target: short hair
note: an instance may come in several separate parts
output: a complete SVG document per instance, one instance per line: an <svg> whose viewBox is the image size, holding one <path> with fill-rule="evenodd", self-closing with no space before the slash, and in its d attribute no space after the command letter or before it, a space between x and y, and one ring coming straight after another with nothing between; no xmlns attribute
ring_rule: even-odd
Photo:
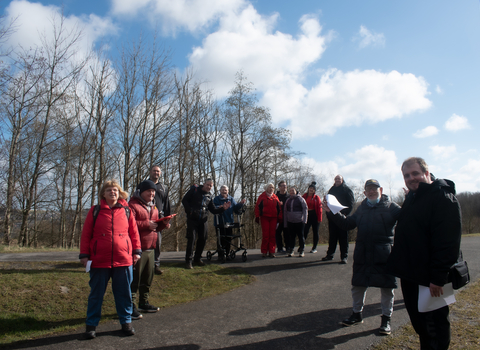
<svg viewBox="0 0 480 350"><path fill-rule="evenodd" d="M212 182L213 184L213 179L212 178L209 178L205 179L204 183L208 182Z"/></svg>
<svg viewBox="0 0 480 350"><path fill-rule="evenodd" d="M123 199L127 199L128 197L128 193L122 189L122 188L116 179L112 179L104 182L99 192L99 201L100 201L105 198L104 197L105 192L107 188L114 187L118 188L119 194L119 198Z"/></svg>
<svg viewBox="0 0 480 350"><path fill-rule="evenodd" d="M158 167L160 170L161 172L161 167L159 165L155 164L151 166L149 170L150 171L154 170L153 169L153 168Z"/></svg>
<svg viewBox="0 0 480 350"><path fill-rule="evenodd" d="M275 187L273 183L267 183L264 188L265 192L266 191L268 187L272 186L274 189Z"/></svg>
<svg viewBox="0 0 480 350"><path fill-rule="evenodd" d="M296 194L298 194L298 190L296 186L295 185L291 185L293 186L290 186L289 191L292 189L294 189Z"/></svg>
<svg viewBox="0 0 480 350"><path fill-rule="evenodd" d="M428 166L424 159L420 157L412 157L408 158L402 163L401 170L403 174L403 170L404 166L409 166L416 163L417 164L418 164L423 172L424 173L428 172Z"/></svg>
<svg viewBox="0 0 480 350"><path fill-rule="evenodd" d="M228 186L224 185L223 184L220 188L220 192L223 188L226 188L228 190L229 189Z"/></svg>
<svg viewBox="0 0 480 350"><path fill-rule="evenodd" d="M278 186L279 188L282 184L286 184L286 182L287 181L283 180L278 183Z"/></svg>

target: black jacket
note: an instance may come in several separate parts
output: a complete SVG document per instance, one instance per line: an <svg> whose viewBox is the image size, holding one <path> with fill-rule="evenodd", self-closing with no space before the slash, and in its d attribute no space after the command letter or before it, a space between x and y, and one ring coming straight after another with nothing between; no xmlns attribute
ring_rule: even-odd
<svg viewBox="0 0 480 350"><path fill-rule="evenodd" d="M427 287L432 283L438 286L442 286L447 282L448 272L451 266L456 262L459 255L461 236L461 213L460 206L455 195L455 186L452 181L439 179L434 181L430 184L420 183L417 191L408 194L402 208L395 232L394 246L388 261L388 271L396 276Z"/></svg>
<svg viewBox="0 0 480 350"><path fill-rule="evenodd" d="M166 217L164 216L169 216L171 212L171 207L169 197L169 193L168 188L164 185L159 182L155 184L156 188L155 195L155 203L159 213L159 218Z"/></svg>
<svg viewBox="0 0 480 350"><path fill-rule="evenodd" d="M341 210L341 213L345 215L345 216L349 215L353 208L354 202L354 196L352 191L344 182L339 186L333 186L329 189L328 194L335 196L339 203L348 207ZM327 211L327 217L329 220L332 218L333 214Z"/></svg>
<svg viewBox="0 0 480 350"><path fill-rule="evenodd" d="M345 230L350 230L358 227L354 254L352 285L355 286L389 288L397 288L396 280L394 276L386 273L386 264L392 248L395 223L400 214L401 209L399 205L393 202L389 201L388 196L382 195L380 202L373 206L369 206L366 198L352 216L347 217L339 213L333 216L332 219L339 227Z"/></svg>
<svg viewBox="0 0 480 350"><path fill-rule="evenodd" d="M214 214L218 214L224 212L223 207L216 208L213 203L213 199L211 193L202 190L203 186L193 185L185 195L182 200L185 211L187 215L187 219L195 221L201 221L205 222L208 218L208 210Z"/></svg>

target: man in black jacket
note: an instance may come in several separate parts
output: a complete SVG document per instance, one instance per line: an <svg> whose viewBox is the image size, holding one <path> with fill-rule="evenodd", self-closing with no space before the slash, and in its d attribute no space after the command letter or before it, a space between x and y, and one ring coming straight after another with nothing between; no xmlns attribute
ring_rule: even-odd
<svg viewBox="0 0 480 350"><path fill-rule="evenodd" d="M154 183L156 187L155 196L155 204L158 210L159 218L165 217L171 215L171 209L169 197L168 188L164 184L160 182L160 178L162 173L159 165L153 165L150 169L150 180ZM162 270L160 268L160 256L162 237L162 232L158 231L157 239L157 243L155 249L155 274L159 275L162 274Z"/></svg>
<svg viewBox="0 0 480 350"><path fill-rule="evenodd" d="M420 313L418 309L419 285L429 288L431 297L440 297L443 293L443 286L447 283L449 269L457 260L459 255L461 236L461 213L460 206L455 196L455 185L451 180L435 179L430 173L427 165L422 158L411 157L404 161L401 167L405 183L409 191L402 208L395 231L394 247L387 263L388 271L401 279L401 284L404 300L412 325L420 337L421 349L448 349L450 341L449 307L445 306L433 311Z"/></svg>
<svg viewBox="0 0 480 350"><path fill-rule="evenodd" d="M208 216L208 210L214 214L218 214L222 213L230 207L231 203L227 202L222 206L216 208L213 203L213 199L210 192L213 186L213 179L207 179L202 186L193 185L185 195L182 200L183 205L187 216L187 228L186 269L192 269L192 257L194 263L199 266L205 265L201 258L207 238ZM192 254L195 246L195 240L197 240L195 255Z"/></svg>
<svg viewBox="0 0 480 350"><path fill-rule="evenodd" d="M287 246L288 236L287 232L288 228L284 226L283 219L278 224L276 231L276 235L277 253L284 253L289 250L289 248L293 249L293 247L289 247ZM287 185L286 181L281 180L278 184L278 190L276 194L281 204L282 212L284 207L284 206L289 195L287 191ZM286 251L284 248L284 241L285 245Z"/></svg>
<svg viewBox="0 0 480 350"><path fill-rule="evenodd" d="M332 220L332 213L327 212L329 235L329 244L326 256L321 261L327 261L332 260L336 250L337 242L339 242L341 255L341 264L346 264L348 256L348 231L341 228ZM339 203L347 207L340 212L346 216L349 215L353 208L354 200L354 196L352 191L345 183L342 175L337 175L334 179L334 184L327 193L335 196Z"/></svg>

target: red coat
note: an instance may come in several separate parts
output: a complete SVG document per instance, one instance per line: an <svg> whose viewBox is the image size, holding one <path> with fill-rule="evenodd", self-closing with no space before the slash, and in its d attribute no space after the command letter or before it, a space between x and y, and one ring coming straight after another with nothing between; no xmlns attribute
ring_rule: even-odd
<svg viewBox="0 0 480 350"><path fill-rule="evenodd" d="M129 266L133 264L133 253L141 253L140 241L137 226L134 215L130 214L128 221L127 219L126 212L123 206L128 206L127 202L121 198L113 208L109 207L105 199L101 199L100 208L95 224L93 218L93 206L88 213L82 231L80 246L80 258L87 257L92 261L91 268L107 268Z"/></svg>
<svg viewBox="0 0 480 350"><path fill-rule="evenodd" d="M154 229L153 232L149 227L150 221L158 220L158 211L155 205L153 208L152 206L149 212L145 203L139 198L133 197L129 202L129 206L135 218L140 236L141 244L142 251L149 249L153 249L156 247L157 237L157 233Z"/></svg>
<svg viewBox="0 0 480 350"><path fill-rule="evenodd" d="M259 197L256 204L255 209L255 217L259 217L263 216L268 217L276 217L280 219L282 214L281 205L279 200L277 196L273 193L269 198L266 193L267 192L263 192Z"/></svg>
<svg viewBox="0 0 480 350"><path fill-rule="evenodd" d="M320 198L318 195L314 194L313 197L314 205L314 209L316 213L318 222L322 222L322 211L323 211L322 207L322 203ZM303 196L308 205L307 196L308 198L308 193L305 193Z"/></svg>

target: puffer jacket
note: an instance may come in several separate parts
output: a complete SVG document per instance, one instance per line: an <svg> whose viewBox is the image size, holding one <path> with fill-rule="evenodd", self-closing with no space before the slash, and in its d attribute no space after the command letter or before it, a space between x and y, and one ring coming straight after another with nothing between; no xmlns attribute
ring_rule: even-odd
<svg viewBox="0 0 480 350"><path fill-rule="evenodd" d="M87 257L92 262L91 268L111 268L116 267L129 266L133 264L133 254L141 254L141 247L139 235L136 222L134 216L130 214L128 220L124 207L128 206L127 202L120 198L114 207L110 208L105 199L102 199L100 203L100 210L94 224L93 212L94 206L89 210L82 231L79 259Z"/></svg>
<svg viewBox="0 0 480 350"><path fill-rule="evenodd" d="M267 192L263 192L257 200L255 208L255 217L276 217L280 220L282 213L280 202L277 196L273 193L269 198L266 193Z"/></svg>
<svg viewBox="0 0 480 350"><path fill-rule="evenodd" d="M222 207L216 208L213 203L213 199L211 193L202 190L203 186L201 185L193 185L185 195L182 200L182 203L184 207L187 218L189 220L201 222L206 222L208 219L208 210L213 214L219 214L224 212L226 210Z"/></svg>
<svg viewBox="0 0 480 350"><path fill-rule="evenodd" d="M338 213L332 217L336 225L345 230L350 230L358 227L354 255L352 285L355 286L387 288L397 288L395 276L387 273L386 267L387 261L392 249L393 240L396 221L400 214L401 210L400 206L393 202L389 201L388 196L383 194L378 204L370 206L365 198L354 214L348 217L340 213Z"/></svg>
<svg viewBox="0 0 480 350"><path fill-rule="evenodd" d="M149 229L150 221L158 220L158 210L155 205L151 206L146 203L141 197L137 189L132 198L131 198L129 202L129 206L135 218L140 236L142 252L148 249L153 249L156 247L157 237L157 231Z"/></svg>
<svg viewBox="0 0 480 350"><path fill-rule="evenodd" d="M284 226L288 226L288 222L293 223L302 223L300 222L306 223L308 218L308 208L306 203L303 197L298 194L294 196L289 196L285 203L284 208L283 214L284 220Z"/></svg>
<svg viewBox="0 0 480 350"><path fill-rule="evenodd" d="M319 223L322 222L322 211L323 211L322 207L322 203L320 197L316 194L314 194L313 197L314 205L314 209L317 216L317 220ZM308 193L303 194L303 198L304 198L306 202L308 198Z"/></svg>
<svg viewBox="0 0 480 350"><path fill-rule="evenodd" d="M395 231L394 247L388 261L388 271L396 276L427 287L432 283L438 286L442 286L448 282L448 274L450 267L458 260L461 238L461 210L455 194L455 184L449 180L438 179L429 184L421 182L416 192L410 192L406 197Z"/></svg>

